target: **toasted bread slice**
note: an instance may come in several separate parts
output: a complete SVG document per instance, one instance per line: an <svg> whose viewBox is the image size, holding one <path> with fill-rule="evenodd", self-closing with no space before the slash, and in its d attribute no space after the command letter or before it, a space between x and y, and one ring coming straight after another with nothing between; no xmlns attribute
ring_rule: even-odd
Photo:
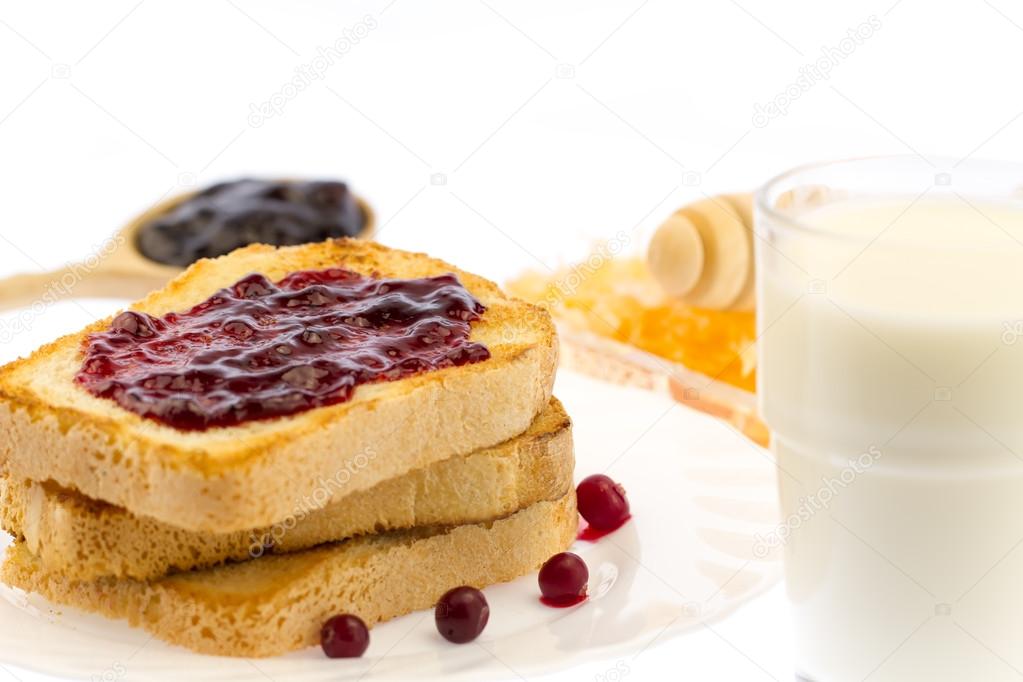
<svg viewBox="0 0 1023 682"><path fill-rule="evenodd" d="M0 478L0 522L7 531L24 540L27 547L47 570L78 580L91 580L105 576L151 579L177 572L261 556L265 552L288 553L362 534L423 526L456 525L503 517L536 502L558 498L571 486L574 462L569 416L555 398L522 435L469 455L447 459L356 493L316 510L310 500L296 500L291 517L270 527L224 534L188 531L100 502L52 484Z"/></svg>
<svg viewBox="0 0 1023 682"><path fill-rule="evenodd" d="M54 602L126 620L166 641L206 654L265 658L318 643L320 626L327 618L344 612L357 615L370 625L420 609L432 607L444 592L461 584L481 587L523 576L572 543L578 526L574 492L570 491L558 500L539 502L501 520L441 529L421 529L369 536L293 554L269 556L207 570L182 573L150 582L108 578L80 582L47 571L21 542L10 548L0 576L9 585L40 594Z"/></svg>
<svg viewBox="0 0 1023 682"><path fill-rule="evenodd" d="M495 284L435 259L360 240L337 240L293 247L249 246L217 259L199 261L166 286L130 307L154 315L187 309L248 274L259 271L275 282L293 271L342 267L367 275L413 278L453 272L487 310L471 330L470 340L486 345L492 357L479 363L427 372L406 379L358 386L350 401L284 417L198 431L184 431L144 418L85 391L72 381L82 362L82 344L87 333L108 328L110 318L42 347L29 357L0 368L0 463L15 477L40 481L49 480L89 496L185 529L223 533L255 528L288 518L296 501L346 470L351 475L319 505L447 458L491 446L523 432L549 401L557 357L556 332L546 311L504 295Z"/></svg>

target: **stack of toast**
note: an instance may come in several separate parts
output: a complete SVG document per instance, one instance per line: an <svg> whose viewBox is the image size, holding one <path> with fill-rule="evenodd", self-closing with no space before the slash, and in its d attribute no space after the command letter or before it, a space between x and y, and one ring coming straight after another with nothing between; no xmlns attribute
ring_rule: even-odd
<svg viewBox="0 0 1023 682"><path fill-rule="evenodd" d="M199 429L177 428L86 390L77 380L90 336L112 328L108 318L0 369L0 524L15 537L0 574L5 583L67 605L130 621L166 641L214 655L272 656L318 643L322 622L342 612L357 615L369 625L434 605L443 592L460 585L480 587L525 575L571 544L577 529L570 419L551 393L557 360L557 338L547 312L505 295L493 283L426 256L394 250L367 241L337 240L293 247L250 246L217 259L201 261L129 309L156 318L191 309L255 272L276 283L293 273L340 268L371 278L427 278L450 274L486 309L471 325L469 340L487 348L488 359L359 384L346 400L282 415Z"/></svg>

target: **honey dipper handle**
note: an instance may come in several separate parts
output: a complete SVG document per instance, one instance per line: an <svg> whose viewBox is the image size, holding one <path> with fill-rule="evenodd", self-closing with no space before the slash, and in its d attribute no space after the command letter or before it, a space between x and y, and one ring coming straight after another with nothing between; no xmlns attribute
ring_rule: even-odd
<svg viewBox="0 0 1023 682"><path fill-rule="evenodd" d="M149 292L162 286L168 279L166 275L153 273L149 274L100 266L91 268L85 263L78 263L49 272L18 274L0 280L0 311L18 308L45 308L61 301L92 297L99 298L137 299Z"/></svg>

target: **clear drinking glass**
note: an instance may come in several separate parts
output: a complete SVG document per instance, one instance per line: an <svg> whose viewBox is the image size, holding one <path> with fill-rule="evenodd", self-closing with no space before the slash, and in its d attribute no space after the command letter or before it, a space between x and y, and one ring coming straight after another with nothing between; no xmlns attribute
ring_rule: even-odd
<svg viewBox="0 0 1023 682"><path fill-rule="evenodd" d="M814 681L1023 680L1023 474L1023 166L1009 163L893 157L842 161L798 168L772 180L757 193L756 206L760 410L773 434L784 520L773 533L757 539L759 555L784 546L786 582L794 619L798 675Z"/></svg>

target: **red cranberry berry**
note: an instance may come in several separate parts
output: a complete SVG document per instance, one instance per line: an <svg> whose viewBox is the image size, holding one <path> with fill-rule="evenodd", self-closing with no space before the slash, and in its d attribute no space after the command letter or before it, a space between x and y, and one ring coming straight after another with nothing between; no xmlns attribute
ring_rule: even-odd
<svg viewBox="0 0 1023 682"><path fill-rule="evenodd" d="M444 638L451 642L460 644L469 642L477 638L487 625L489 618L489 605L483 593L478 589L468 586L462 586L450 590L443 595L435 607L435 618L437 629Z"/></svg>
<svg viewBox="0 0 1023 682"><path fill-rule="evenodd" d="M578 602L585 598L589 573L585 562L576 554L569 552L563 552L553 556L544 564L539 573L538 580L540 589L545 601L553 605L570 605Z"/></svg>
<svg viewBox="0 0 1023 682"><path fill-rule="evenodd" d="M630 518L630 507L624 488L605 475L597 474L586 478L577 486L577 500L579 512L592 528L602 530L615 530Z"/></svg>
<svg viewBox="0 0 1023 682"><path fill-rule="evenodd" d="M330 618L323 625L321 629L321 645L324 652L329 658L352 658L362 656L369 644L369 635L367 627L361 619L353 615L345 614Z"/></svg>

